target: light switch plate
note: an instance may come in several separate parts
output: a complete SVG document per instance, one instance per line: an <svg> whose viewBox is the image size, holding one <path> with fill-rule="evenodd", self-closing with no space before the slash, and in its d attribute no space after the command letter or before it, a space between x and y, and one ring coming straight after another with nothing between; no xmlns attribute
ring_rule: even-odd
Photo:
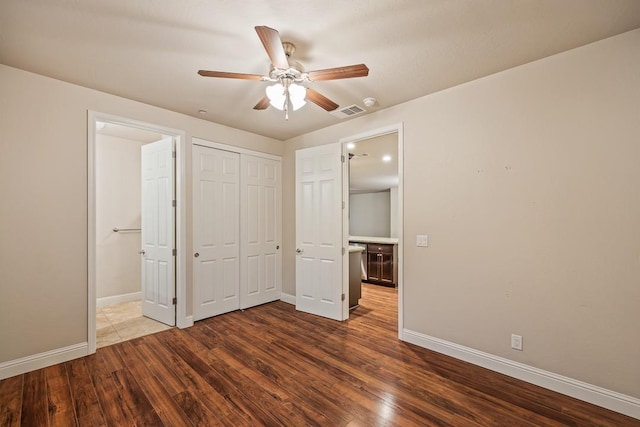
<svg viewBox="0 0 640 427"><path fill-rule="evenodd" d="M419 247L428 247L428 236L426 235L417 235L416 241L416 245Z"/></svg>

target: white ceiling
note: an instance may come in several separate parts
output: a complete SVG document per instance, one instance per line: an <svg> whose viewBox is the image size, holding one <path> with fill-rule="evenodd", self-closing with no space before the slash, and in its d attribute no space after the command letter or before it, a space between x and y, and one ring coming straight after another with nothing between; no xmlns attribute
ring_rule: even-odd
<svg viewBox="0 0 640 427"><path fill-rule="evenodd" d="M349 153L354 154L349 162L350 189L350 193L359 193L385 190L398 186L398 161L397 157L398 149L398 137L397 133L388 134L355 142L354 147L347 149ZM382 160L384 156L389 156L391 160L387 161Z"/></svg>
<svg viewBox="0 0 640 427"><path fill-rule="evenodd" d="M266 74L270 64L253 27L263 24L279 30L282 39L298 45L294 57L310 70L364 63L371 69L368 77L309 84L342 107L362 103L363 97L375 97L379 103L369 111L380 109L640 27L640 0L299 0L191 0L169 1L145 0L1 0L0 5L0 63L282 140L340 122L336 118L310 102L285 121L282 112L276 110L256 111L251 109L264 94L265 82L200 77L196 73L198 69ZM202 116L197 111L202 109L209 111Z"/></svg>

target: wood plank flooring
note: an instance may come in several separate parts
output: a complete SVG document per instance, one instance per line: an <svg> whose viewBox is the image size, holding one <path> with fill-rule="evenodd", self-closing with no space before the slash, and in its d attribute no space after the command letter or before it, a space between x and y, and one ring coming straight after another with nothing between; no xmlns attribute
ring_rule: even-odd
<svg viewBox="0 0 640 427"><path fill-rule="evenodd" d="M293 306L277 302L204 320L185 330L174 329L101 348L93 355L0 381L0 426L217 426L395 426L640 426L639 421L397 340L396 289L364 284L360 307L353 312L349 321L340 323L297 312Z"/></svg>

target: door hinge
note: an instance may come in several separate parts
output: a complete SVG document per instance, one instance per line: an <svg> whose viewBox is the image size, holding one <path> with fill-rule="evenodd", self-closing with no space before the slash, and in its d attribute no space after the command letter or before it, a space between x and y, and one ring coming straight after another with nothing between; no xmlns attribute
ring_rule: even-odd
<svg viewBox="0 0 640 427"><path fill-rule="evenodd" d="M176 158L177 156L176 151L173 151L172 154L172 158Z"/></svg>
<svg viewBox="0 0 640 427"><path fill-rule="evenodd" d="M341 296L341 300L344 301L346 297L345 298L345 293L342 293Z"/></svg>
<svg viewBox="0 0 640 427"><path fill-rule="evenodd" d="M177 303L177 297L174 297L172 301L173 305L176 305Z"/></svg>
<svg viewBox="0 0 640 427"><path fill-rule="evenodd" d="M172 207L176 207L176 200L172 200Z"/></svg>
<svg viewBox="0 0 640 427"><path fill-rule="evenodd" d="M342 251L342 255L345 255L346 251L346 250L343 246Z"/></svg>
<svg viewBox="0 0 640 427"><path fill-rule="evenodd" d="M341 155L341 162L344 163L345 163L345 156L343 155Z"/></svg>
<svg viewBox="0 0 640 427"><path fill-rule="evenodd" d="M344 211L345 207L345 203L346 202L342 201L342 208Z"/></svg>
<svg viewBox="0 0 640 427"><path fill-rule="evenodd" d="M177 251L174 247L174 249L172 249L172 255L175 256L177 255Z"/></svg>

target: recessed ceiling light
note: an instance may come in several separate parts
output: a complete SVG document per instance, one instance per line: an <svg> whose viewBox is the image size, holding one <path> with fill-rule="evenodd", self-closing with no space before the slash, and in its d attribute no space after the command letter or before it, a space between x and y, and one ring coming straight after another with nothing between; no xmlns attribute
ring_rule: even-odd
<svg viewBox="0 0 640 427"><path fill-rule="evenodd" d="M350 143L348 143L347 146L348 149L353 149L355 148L355 144L352 142Z"/></svg>
<svg viewBox="0 0 640 427"><path fill-rule="evenodd" d="M384 155L382 158L383 161L386 162L390 162L392 158L390 155Z"/></svg>

